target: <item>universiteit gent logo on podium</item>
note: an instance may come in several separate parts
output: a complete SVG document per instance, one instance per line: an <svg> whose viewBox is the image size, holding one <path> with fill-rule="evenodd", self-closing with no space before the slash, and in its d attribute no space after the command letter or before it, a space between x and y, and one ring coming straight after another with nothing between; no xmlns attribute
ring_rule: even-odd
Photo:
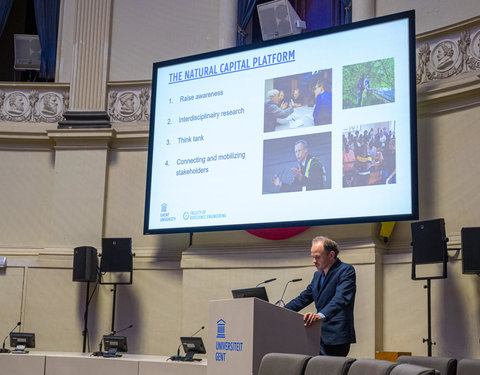
<svg viewBox="0 0 480 375"><path fill-rule="evenodd" d="M221 319L217 321L217 331L216 338L226 338L225 334L226 332L225 328L226 326L226 322L222 319Z"/></svg>
<svg viewBox="0 0 480 375"><path fill-rule="evenodd" d="M215 355L215 362L227 362L231 355L235 356L239 354L243 351L243 341L228 341L220 340L226 338L226 322L222 319L217 320L217 329L215 346L216 350ZM233 334L235 337L235 330ZM227 353L229 354L227 359Z"/></svg>

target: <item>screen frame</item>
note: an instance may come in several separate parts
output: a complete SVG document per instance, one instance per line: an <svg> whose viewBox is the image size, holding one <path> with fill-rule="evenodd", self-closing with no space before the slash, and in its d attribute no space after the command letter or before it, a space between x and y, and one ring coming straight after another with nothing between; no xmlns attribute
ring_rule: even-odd
<svg viewBox="0 0 480 375"><path fill-rule="evenodd" d="M118 352L124 352L124 353L128 352L128 348L127 337L125 336L108 335L104 335L103 338L104 349L107 351L112 348L113 349L114 349ZM118 346L113 346L109 343L116 342Z"/></svg>
<svg viewBox="0 0 480 375"><path fill-rule="evenodd" d="M143 233L150 234L185 233L233 230L239 230L327 225L366 223L393 221L418 220L419 216L418 189L417 125L416 70L415 17L415 10L403 12L324 29L266 41L258 44L235 47L159 62L153 64L149 142L147 166L147 174ZM330 218L321 219L275 222L242 223L234 224L168 228L149 228L153 157L154 151L155 112L156 114L155 102L157 87L157 72L159 68L181 64L200 60L273 46L305 39L312 38L395 21L408 19L409 90L410 122L410 156L411 204L410 213L404 214L373 216L365 216Z"/></svg>
<svg viewBox="0 0 480 375"><path fill-rule="evenodd" d="M188 354L190 351L194 354L207 354L205 346L201 337L180 337L181 343L185 353ZM193 349L189 350L188 346L193 344Z"/></svg>

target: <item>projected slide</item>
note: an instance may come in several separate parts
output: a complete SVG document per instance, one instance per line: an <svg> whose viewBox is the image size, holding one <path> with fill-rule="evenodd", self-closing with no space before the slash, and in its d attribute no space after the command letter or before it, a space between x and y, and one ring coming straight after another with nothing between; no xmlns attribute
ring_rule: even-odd
<svg viewBox="0 0 480 375"><path fill-rule="evenodd" d="M225 50L155 64L152 83L152 105L144 233L160 233L251 228L411 218L416 215L416 180L412 144L416 129L415 118L411 100L415 90L409 48L414 39L411 32L412 13L310 35L302 35L254 48Z"/></svg>

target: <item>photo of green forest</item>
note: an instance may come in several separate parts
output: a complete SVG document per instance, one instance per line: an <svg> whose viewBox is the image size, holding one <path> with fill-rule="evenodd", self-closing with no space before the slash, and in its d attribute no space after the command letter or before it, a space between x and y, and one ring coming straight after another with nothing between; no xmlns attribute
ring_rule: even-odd
<svg viewBox="0 0 480 375"><path fill-rule="evenodd" d="M395 101L395 91L394 58L388 58L386 59L378 60L350 65L343 67L343 109L348 109L353 108L380 104L391 103Z"/></svg>

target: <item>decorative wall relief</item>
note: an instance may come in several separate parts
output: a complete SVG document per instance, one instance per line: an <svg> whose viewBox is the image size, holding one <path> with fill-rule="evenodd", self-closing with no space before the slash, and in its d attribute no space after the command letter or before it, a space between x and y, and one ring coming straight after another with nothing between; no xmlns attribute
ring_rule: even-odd
<svg viewBox="0 0 480 375"><path fill-rule="evenodd" d="M150 87L142 87L140 88L116 89L110 90L108 96L108 113L112 122L122 122L145 121L149 121L150 117Z"/></svg>
<svg viewBox="0 0 480 375"><path fill-rule="evenodd" d="M69 100L69 96L68 91L27 90L18 90L0 89L0 121L25 122L43 122L54 123L63 119L63 113L68 110Z"/></svg>
<svg viewBox="0 0 480 375"><path fill-rule="evenodd" d="M464 25L463 31L461 26L457 31L440 38L431 35L431 40L424 36L417 38L416 60L416 83L420 84L436 80L447 78L471 71L476 71L480 70L480 21L474 20Z"/></svg>

